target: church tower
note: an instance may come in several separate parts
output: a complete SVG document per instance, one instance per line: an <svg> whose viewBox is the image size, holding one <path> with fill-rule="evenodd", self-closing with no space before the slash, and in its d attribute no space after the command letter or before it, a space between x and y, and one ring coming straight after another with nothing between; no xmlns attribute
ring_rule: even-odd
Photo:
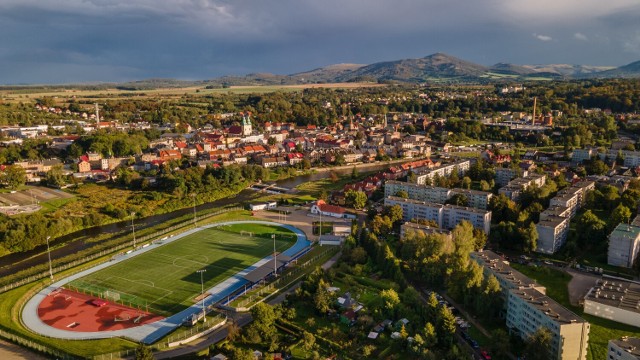
<svg viewBox="0 0 640 360"><path fill-rule="evenodd" d="M251 113L246 111L243 115L242 128L243 132L243 136L248 136L252 134L252 125L250 117Z"/></svg>

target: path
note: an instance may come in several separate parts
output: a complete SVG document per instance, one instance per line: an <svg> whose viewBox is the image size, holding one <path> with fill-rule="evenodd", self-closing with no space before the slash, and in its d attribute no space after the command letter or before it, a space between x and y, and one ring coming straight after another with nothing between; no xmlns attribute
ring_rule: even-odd
<svg viewBox="0 0 640 360"><path fill-rule="evenodd" d="M12 343L6 342L0 339L0 359L7 360L44 360L47 358L35 353L30 351Z"/></svg>

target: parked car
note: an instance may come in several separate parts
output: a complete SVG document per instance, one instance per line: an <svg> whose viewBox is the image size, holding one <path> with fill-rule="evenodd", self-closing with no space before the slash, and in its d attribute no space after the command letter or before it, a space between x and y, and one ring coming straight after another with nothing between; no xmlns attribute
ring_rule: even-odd
<svg viewBox="0 0 640 360"><path fill-rule="evenodd" d="M482 350L480 353L480 354L482 358L482 359L487 360L491 360L491 356L486 352L488 351Z"/></svg>

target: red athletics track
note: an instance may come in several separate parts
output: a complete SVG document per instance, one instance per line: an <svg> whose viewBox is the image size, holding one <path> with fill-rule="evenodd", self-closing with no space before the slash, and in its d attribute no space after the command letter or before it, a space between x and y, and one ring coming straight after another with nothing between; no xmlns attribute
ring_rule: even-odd
<svg viewBox="0 0 640 360"><path fill-rule="evenodd" d="M44 323L58 329L79 332L90 332L120 330L154 322L164 318L163 317L108 301L106 305L98 307L90 303L98 298L64 289L59 289L48 295L38 306L38 315Z"/></svg>

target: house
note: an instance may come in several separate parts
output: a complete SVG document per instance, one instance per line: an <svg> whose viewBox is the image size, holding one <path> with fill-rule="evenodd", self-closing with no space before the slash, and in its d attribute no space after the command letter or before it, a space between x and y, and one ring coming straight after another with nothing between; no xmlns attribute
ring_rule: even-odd
<svg viewBox="0 0 640 360"><path fill-rule="evenodd" d="M346 213L346 209L339 206L331 205L327 204L324 200L318 200L312 206L310 210L311 214L317 215L321 215L338 218L351 218L349 217L355 218L355 216Z"/></svg>

